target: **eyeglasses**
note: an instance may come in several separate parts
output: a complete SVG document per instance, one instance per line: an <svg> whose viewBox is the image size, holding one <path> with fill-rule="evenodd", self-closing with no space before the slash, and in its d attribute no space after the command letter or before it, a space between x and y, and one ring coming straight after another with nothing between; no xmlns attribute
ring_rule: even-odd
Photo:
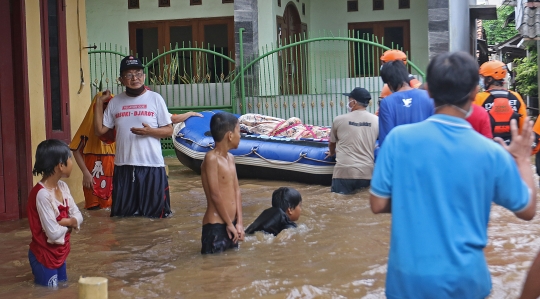
<svg viewBox="0 0 540 299"><path fill-rule="evenodd" d="M121 76L125 79L130 80L134 78L140 79L141 78L145 75L144 74L143 72L138 72L140 73L128 73L123 76Z"/></svg>

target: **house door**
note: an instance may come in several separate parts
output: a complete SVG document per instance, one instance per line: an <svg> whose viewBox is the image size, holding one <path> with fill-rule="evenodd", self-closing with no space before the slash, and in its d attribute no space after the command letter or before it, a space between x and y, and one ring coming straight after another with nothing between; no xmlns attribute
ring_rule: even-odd
<svg viewBox="0 0 540 299"><path fill-rule="evenodd" d="M12 34L13 26L13 12L18 10L14 8L20 1L12 0L7 1L0 1L0 39L3 43L0 49L0 220L19 219L19 168L17 146L17 129L22 129L17 127L16 108L20 108L16 103L18 95L15 91L15 78L16 74L13 67L17 53L14 53L14 38Z"/></svg>
<svg viewBox="0 0 540 299"><path fill-rule="evenodd" d="M306 84L304 78L305 71L307 68L306 52L307 52L306 46L296 46L280 52L280 56L279 66L281 77L280 89L282 94L301 94L306 92ZM307 25L302 23L297 9L294 3L290 2L286 7L283 17L277 17L278 43L282 46L298 41L305 38L307 33Z"/></svg>

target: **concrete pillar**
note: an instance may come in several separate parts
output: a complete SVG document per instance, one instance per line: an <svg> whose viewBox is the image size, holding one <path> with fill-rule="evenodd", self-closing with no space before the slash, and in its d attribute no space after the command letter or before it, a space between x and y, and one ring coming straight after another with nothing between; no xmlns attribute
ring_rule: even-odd
<svg viewBox="0 0 540 299"><path fill-rule="evenodd" d="M240 64L240 58L239 31L240 27L245 29L243 36L244 65L250 62L253 58L258 56L259 51L258 38L258 0L234 0L234 21L235 43L235 57L237 68ZM245 86L251 90L246 90L246 95L256 95L258 92L258 76L254 75L258 73L258 67L254 67L253 72L247 72L244 74L245 78Z"/></svg>
<svg viewBox="0 0 540 299"><path fill-rule="evenodd" d="M449 29L449 4L450 0L428 0L428 34L429 58L431 59L438 54L449 51L450 47L449 38L450 38Z"/></svg>

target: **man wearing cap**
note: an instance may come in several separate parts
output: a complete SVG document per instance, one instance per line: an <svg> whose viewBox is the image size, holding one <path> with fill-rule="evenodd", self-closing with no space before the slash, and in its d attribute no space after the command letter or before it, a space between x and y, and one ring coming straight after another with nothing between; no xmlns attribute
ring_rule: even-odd
<svg viewBox="0 0 540 299"><path fill-rule="evenodd" d="M531 144L532 125L528 118L520 135L515 121L512 121L512 143L508 147L500 137L497 144L475 132L465 118L470 110L478 88L477 76L478 66L474 57L464 52L441 54L432 59L427 69L427 88L436 106L436 114L421 122L399 126L391 131L378 155L371 185L370 206L374 213L392 213L391 236L386 279L386 297L390 299L401 298L436 298L440 299L463 298L486 298L490 294L491 286L490 274L483 251L488 242L487 229L493 202L513 212L518 218L529 220L534 217L536 210L536 188L529 159Z"/></svg>
<svg viewBox="0 0 540 299"><path fill-rule="evenodd" d="M381 76L382 80L389 88L393 93L389 95L380 103L379 112L379 146L382 148L384 140L390 131L397 126L405 124L415 123L425 120L434 113L434 105L428 94L425 90L415 89L408 84L408 72L404 64L400 60L396 60L385 63L381 70Z"/></svg>
<svg viewBox="0 0 540 299"><path fill-rule="evenodd" d="M119 80L126 88L125 92L116 96L108 105L104 112L102 102L110 98L110 90L105 91L102 96L98 98L95 106L94 121L96 135L101 136L111 129L116 129L116 151L111 212L111 216L144 216L154 218L162 218L167 217L171 214L169 188L161 146L160 139L170 137L173 131L171 123L171 118L163 98L157 93L146 89L144 84L145 78L141 61L133 56L127 56L120 62L120 75Z"/></svg>
<svg viewBox="0 0 540 299"><path fill-rule="evenodd" d="M378 117L365 110L371 99L370 93L364 88L357 87L349 93L342 94L348 96L347 113L336 117L333 122L330 136L329 149L329 156L336 156L336 163L333 172L331 192L346 194L350 194L361 188L368 187L372 176L374 161L374 153L375 145L379 132Z"/></svg>

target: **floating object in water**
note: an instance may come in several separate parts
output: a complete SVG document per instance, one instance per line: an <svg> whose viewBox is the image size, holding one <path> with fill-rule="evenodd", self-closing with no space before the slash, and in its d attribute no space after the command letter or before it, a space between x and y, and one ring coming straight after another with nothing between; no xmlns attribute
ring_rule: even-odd
<svg viewBox="0 0 540 299"><path fill-rule="evenodd" d="M79 282L79 299L108 299L108 279L101 277L80 277Z"/></svg>
<svg viewBox="0 0 540 299"><path fill-rule="evenodd" d="M239 178L249 178L275 180L294 181L313 184L330 185L335 161L334 157L325 159L328 148L328 142L309 140L297 140L286 137L274 137L263 135L254 135L242 134L238 148L229 152L234 155L235 159L237 174ZM175 125L173 136L173 141L177 157L181 163L200 174L202 162L206 153L214 147L214 141L210 133L210 118L219 111L202 112L204 117L190 117L185 122Z"/></svg>

